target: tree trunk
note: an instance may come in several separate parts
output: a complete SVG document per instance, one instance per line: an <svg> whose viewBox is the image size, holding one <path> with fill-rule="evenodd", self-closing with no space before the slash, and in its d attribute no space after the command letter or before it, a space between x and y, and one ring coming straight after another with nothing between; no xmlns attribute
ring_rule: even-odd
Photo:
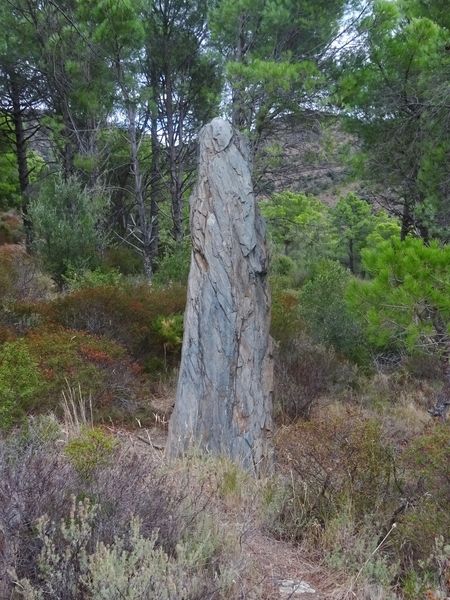
<svg viewBox="0 0 450 600"><path fill-rule="evenodd" d="M150 211L152 222L152 234L151 251L152 259L156 259L158 254L159 246L159 202L160 168L160 142L158 138L158 110L157 106L158 94L157 79L156 75L152 71L152 83L153 105L151 109L151 167L150 190Z"/></svg>
<svg viewBox="0 0 450 600"><path fill-rule="evenodd" d="M232 124L235 129L243 129L246 125L243 95L242 82L241 78L238 78L232 90ZM244 27L245 21L245 15L241 14L239 18L239 26L237 34L235 53L235 61L238 63L243 63L245 56L245 31Z"/></svg>
<svg viewBox="0 0 450 600"><path fill-rule="evenodd" d="M272 344L269 333L270 317L270 298L267 279L268 259L264 224L258 212L253 193L247 145L228 123L220 119L215 119L200 132L200 159L197 185L191 200L191 231L193 243L181 364L174 412L170 421L167 454L172 457L182 454L190 447L196 446L214 454L225 455L257 474L270 470L272 462L271 434L272 424L272 381L273 377Z"/></svg>
<svg viewBox="0 0 450 600"><path fill-rule="evenodd" d="M173 222L172 233L174 240L178 242L182 240L183 236L183 229L182 216L183 206L182 189L180 177L181 175L178 160L181 149L182 140L176 134L175 113L173 103L173 91L171 73L166 76L166 103L165 101L167 136L169 167L171 206L172 218Z"/></svg>
<svg viewBox="0 0 450 600"><path fill-rule="evenodd" d="M353 240L351 237L349 240L349 268L352 274L355 274L355 269L354 250L354 245Z"/></svg>
<svg viewBox="0 0 450 600"><path fill-rule="evenodd" d="M146 208L143 181L138 154L138 144L136 126L136 114L133 106L129 103L128 110L128 126L131 156L131 170L134 178L135 194L135 200L139 218L139 226L141 234L141 238L144 270L146 276L150 281L153 275L152 244L152 221L148 218Z"/></svg>
<svg viewBox="0 0 450 600"><path fill-rule="evenodd" d="M402 214L401 223L401 228L400 237L403 242L413 227L413 218L414 206L413 202L409 199L405 198L404 203Z"/></svg>
<svg viewBox="0 0 450 600"><path fill-rule="evenodd" d="M21 209L26 239L27 250L31 250L32 240L32 224L28 212L28 199L29 175L27 153L27 147L23 121L23 115L20 98L20 90L17 84L14 74L10 74L10 88L12 104L12 118L14 127L14 131L19 181L21 196Z"/></svg>

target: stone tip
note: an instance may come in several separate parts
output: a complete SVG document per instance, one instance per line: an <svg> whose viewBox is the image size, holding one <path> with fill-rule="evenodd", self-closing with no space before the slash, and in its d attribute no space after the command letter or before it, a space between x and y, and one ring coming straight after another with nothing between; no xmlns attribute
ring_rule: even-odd
<svg viewBox="0 0 450 600"><path fill-rule="evenodd" d="M200 136L200 143L212 148L216 154L227 148L233 136L233 128L229 122L219 117L216 117L203 127Z"/></svg>

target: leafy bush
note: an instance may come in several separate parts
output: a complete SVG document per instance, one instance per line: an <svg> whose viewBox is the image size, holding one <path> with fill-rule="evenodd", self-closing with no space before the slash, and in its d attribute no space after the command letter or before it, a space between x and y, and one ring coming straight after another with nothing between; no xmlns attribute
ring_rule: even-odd
<svg viewBox="0 0 450 600"><path fill-rule="evenodd" d="M42 384L42 379L36 364L23 340L18 340L11 342L6 342L0 348L0 428L5 428L11 426L16 418L22 415L28 404L31 398L37 394Z"/></svg>
<svg viewBox="0 0 450 600"><path fill-rule="evenodd" d="M71 269L77 270L95 267L98 260L97 252L102 243L102 239L99 222L105 204L105 200L101 193L89 191L75 178L65 180L60 176L48 177L40 188L38 196L30 204L29 212L32 220L35 234L35 247L41 257L46 268L59 284L63 284L63 277Z"/></svg>
<svg viewBox="0 0 450 600"><path fill-rule="evenodd" d="M123 346L109 339L90 335L84 332L64 329L56 326L40 326L32 329L20 340L20 344L25 348L39 374L40 385L33 388L25 401L20 404L21 408L17 416L24 410L35 413L42 413L49 410L61 414L61 395L68 387L80 386L87 397L91 397L94 417L96 421L113 420L117 422L128 422L138 417L142 423L148 423L152 418L152 407L148 399L150 381L143 371L143 367L131 357Z"/></svg>
<svg viewBox="0 0 450 600"><path fill-rule="evenodd" d="M137 357L145 357L152 355L161 357L164 353L164 344L166 340L158 333L157 319L163 317L171 317L184 311L185 299L185 289L179 285L158 289L145 285L120 287L104 286L93 288L83 288L40 307L41 314L51 321L72 329L83 330L96 335L106 335L122 343Z"/></svg>
<svg viewBox="0 0 450 600"><path fill-rule="evenodd" d="M117 442L112 436L107 434L101 428L96 427L92 428L86 428L76 437L71 439L65 447L65 452L76 471L86 478L90 477L97 468L105 467L111 459L114 450L117 446Z"/></svg>
<svg viewBox="0 0 450 600"><path fill-rule="evenodd" d="M179 314L165 317L161 316L155 320L154 329L161 337L166 345L175 348L180 347L183 339L183 315Z"/></svg>
<svg viewBox="0 0 450 600"><path fill-rule="evenodd" d="M384 438L378 420L364 418L357 410L346 408L308 422L299 422L294 426L281 429L276 441L279 454L293 475L278 500L280 507L272 525L278 533L297 540L314 533L318 529L325 529L330 521L344 510L350 510L352 521L362 524L366 514L388 507L394 497L392 489L393 461L392 450Z"/></svg>
<svg viewBox="0 0 450 600"><path fill-rule="evenodd" d="M300 334L291 341L280 345L275 354L274 383L274 397L275 413L284 422L290 422L300 418L309 418L313 408L322 395L334 395L353 385L355 381L357 368L344 361L338 360L333 350L316 343L304 334Z"/></svg>
<svg viewBox="0 0 450 600"><path fill-rule="evenodd" d="M273 275L277 275L286 277L290 275L294 272L295 268L295 263L291 257L284 255L276 255L273 259L271 263L271 270Z"/></svg>
<svg viewBox="0 0 450 600"><path fill-rule="evenodd" d="M300 298L300 313L311 336L319 342L331 345L339 352L358 362L364 362L368 356L357 316L351 312L347 305L345 294L347 286L350 280L350 275L339 263L332 261L321 261L315 265L312 277L302 288Z"/></svg>
<svg viewBox="0 0 450 600"><path fill-rule="evenodd" d="M110 269L119 271L124 276L141 274L143 266L142 257L130 248L125 246L110 246L105 251L101 263L108 271Z"/></svg>
<svg viewBox="0 0 450 600"><path fill-rule="evenodd" d="M232 547L228 542L228 534L219 533L219 527L213 514L206 509L211 503L211 490L195 484L188 468L162 472L160 460L145 453L124 450L116 455L115 460L94 471L90 479L80 478L61 449L60 443L28 436L21 446L17 436L0 442L0 527L2 543L0 554L1 573L8 573L6 595L10 597L12 588L30 599L48 596L64 600L81 597L94 598L124 598L119 592L130 598L190 598L194 599L232 597L232 583L234 568Z"/></svg>
<svg viewBox="0 0 450 600"><path fill-rule="evenodd" d="M5 245L0 247L0 304L4 307L8 304L15 301L35 301L45 298L52 290L52 283L51 279L41 273L33 259L25 253L24 249L20 246L14 245Z"/></svg>
<svg viewBox="0 0 450 600"><path fill-rule="evenodd" d="M102 286L118 286L122 283L123 278L120 272L113 268L106 270L98 267L92 270L89 269L81 271L76 271L70 270L63 279L69 288L72 291L84 288L92 288Z"/></svg>
<svg viewBox="0 0 450 600"><path fill-rule="evenodd" d="M168 251L158 263L157 269L152 282L157 285L179 284L186 285L189 273L191 254L191 245L190 240L186 240L172 248Z"/></svg>

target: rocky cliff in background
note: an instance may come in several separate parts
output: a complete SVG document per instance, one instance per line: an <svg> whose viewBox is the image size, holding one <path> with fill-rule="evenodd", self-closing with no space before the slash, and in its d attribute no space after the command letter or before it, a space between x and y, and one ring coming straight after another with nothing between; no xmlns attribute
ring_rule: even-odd
<svg viewBox="0 0 450 600"><path fill-rule="evenodd" d="M260 198L266 198L274 193L287 190L312 194L318 197L328 204L334 204L339 196L354 188L355 184L349 181L349 167L347 162L351 149L355 147L355 140L345 132L336 117L318 112L305 112L300 116L279 118L273 122L262 143L254 161L256 190Z"/></svg>

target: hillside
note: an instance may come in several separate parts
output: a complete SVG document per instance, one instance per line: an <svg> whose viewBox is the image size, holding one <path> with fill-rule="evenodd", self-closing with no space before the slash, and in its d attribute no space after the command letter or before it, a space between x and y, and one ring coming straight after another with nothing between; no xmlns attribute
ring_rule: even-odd
<svg viewBox="0 0 450 600"><path fill-rule="evenodd" d="M272 122L261 145L255 161L257 191L260 195L266 198L275 193L287 190L312 194L331 206L336 203L340 195L344 195L356 187L356 183L350 181L349 149L356 144L356 139L344 132L342 126L337 118L318 112L306 112L299 117L283 118Z"/></svg>

